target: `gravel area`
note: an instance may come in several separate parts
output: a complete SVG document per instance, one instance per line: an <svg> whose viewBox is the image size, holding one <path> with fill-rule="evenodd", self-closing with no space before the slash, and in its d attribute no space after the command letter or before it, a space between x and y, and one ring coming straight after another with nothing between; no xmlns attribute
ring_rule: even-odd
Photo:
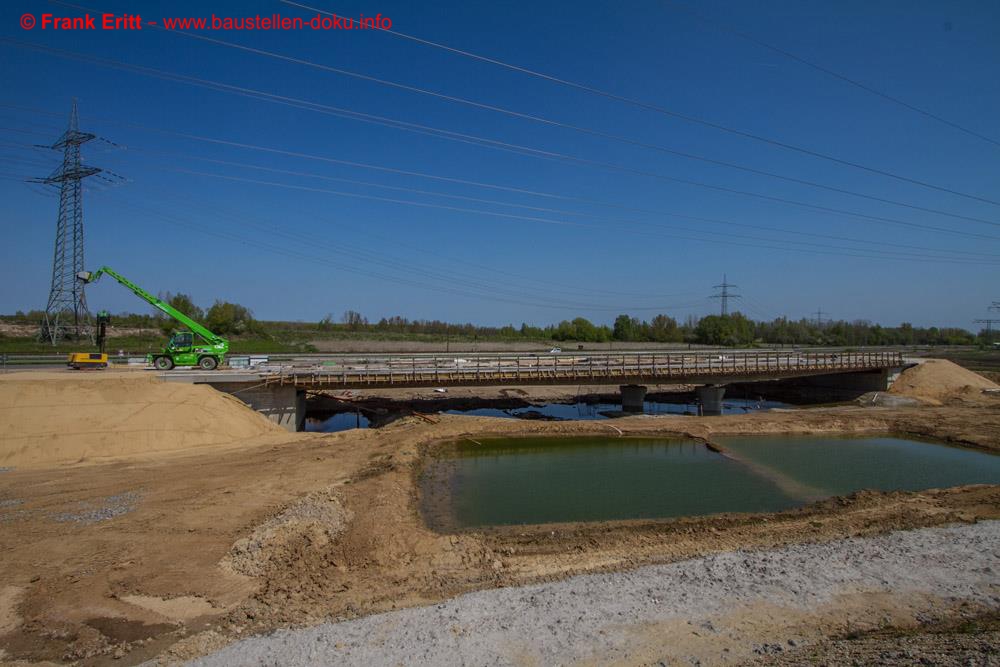
<svg viewBox="0 0 1000 667"><path fill-rule="evenodd" d="M842 605L845 597L859 592L887 594L879 598L929 602L932 598L995 610L1000 607L1000 520L975 524L899 532L871 538L858 538L758 552L735 551L666 565L650 566L624 572L578 576L557 583L473 592L434 606L413 608L243 640L189 664L209 666L239 665L504 664L563 664L581 662L660 662L646 653L636 653L637 646L657 636L664 663L698 664L698 659L662 646L667 629L688 626L688 632L719 646L706 662L727 662L738 657L737 652L724 656L727 617L760 609L759 625L763 626L776 608L803 615ZM781 646L800 646L804 639L781 636Z"/></svg>
<svg viewBox="0 0 1000 667"><path fill-rule="evenodd" d="M134 510L140 499L140 495L134 492L126 492L103 498L97 505L88 502L80 503L80 510L73 512L65 512L53 515L53 519L58 522L71 522L85 524L90 524L112 519Z"/></svg>

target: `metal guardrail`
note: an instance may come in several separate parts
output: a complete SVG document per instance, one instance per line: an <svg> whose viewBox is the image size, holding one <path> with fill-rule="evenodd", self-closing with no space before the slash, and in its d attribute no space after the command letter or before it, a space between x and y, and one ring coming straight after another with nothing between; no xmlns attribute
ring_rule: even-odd
<svg viewBox="0 0 1000 667"><path fill-rule="evenodd" d="M49 365L65 365L68 357L68 353L42 354L0 353L0 370L6 370L10 367L15 367ZM108 355L108 360L110 364L126 365L129 361L129 356L120 357L116 355ZM134 358L138 355L129 355Z"/></svg>
<svg viewBox="0 0 1000 667"><path fill-rule="evenodd" d="M324 386L344 388L473 384L603 382L618 380L651 382L678 381L688 378L779 377L793 375L885 369L904 365L902 352L841 352L837 353L743 352L739 353L658 353L581 355L556 354L552 355L471 355L467 358L418 356L408 355L382 357L375 360L356 357L334 367L300 367L288 366L269 369L271 374L260 377L264 385Z"/></svg>

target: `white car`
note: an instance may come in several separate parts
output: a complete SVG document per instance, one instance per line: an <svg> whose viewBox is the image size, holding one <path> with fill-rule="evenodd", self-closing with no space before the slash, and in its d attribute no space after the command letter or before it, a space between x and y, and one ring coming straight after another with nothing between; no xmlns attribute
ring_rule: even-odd
<svg viewBox="0 0 1000 667"><path fill-rule="evenodd" d="M554 347L549 350L549 354L557 354L562 352L561 348L557 347Z"/></svg>

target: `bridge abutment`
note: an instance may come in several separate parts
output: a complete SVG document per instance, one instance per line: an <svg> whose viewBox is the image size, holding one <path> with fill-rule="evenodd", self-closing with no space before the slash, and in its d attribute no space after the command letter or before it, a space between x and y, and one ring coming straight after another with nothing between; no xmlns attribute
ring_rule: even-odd
<svg viewBox="0 0 1000 667"><path fill-rule="evenodd" d="M245 403L251 408L292 433L301 430L305 419L305 391L289 385L267 386L254 386L248 387L244 384L230 383L211 383L215 389L231 394Z"/></svg>
<svg viewBox="0 0 1000 667"><path fill-rule="evenodd" d="M862 371L817 375L759 382L742 382L734 385L734 394L738 396L746 395L797 404L836 402L850 401L869 392L880 392L888 390L899 371L897 367Z"/></svg>

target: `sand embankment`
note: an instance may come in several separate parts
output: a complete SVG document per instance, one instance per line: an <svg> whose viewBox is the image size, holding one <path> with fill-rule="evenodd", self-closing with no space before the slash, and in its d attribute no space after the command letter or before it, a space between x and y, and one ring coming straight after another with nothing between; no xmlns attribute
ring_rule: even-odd
<svg viewBox="0 0 1000 667"><path fill-rule="evenodd" d="M939 404L948 400L974 397L982 394L982 390L1000 390L1000 386L978 374L947 360L939 359L927 359L921 363L902 372L890 388L889 393L915 398L930 404Z"/></svg>
<svg viewBox="0 0 1000 667"><path fill-rule="evenodd" d="M247 407L237 399L206 386L164 381L152 375L109 371L88 373L16 373L0 377L0 467L17 467L76 463L106 458L170 452L204 446L229 444L272 433L285 433L282 429Z"/></svg>

